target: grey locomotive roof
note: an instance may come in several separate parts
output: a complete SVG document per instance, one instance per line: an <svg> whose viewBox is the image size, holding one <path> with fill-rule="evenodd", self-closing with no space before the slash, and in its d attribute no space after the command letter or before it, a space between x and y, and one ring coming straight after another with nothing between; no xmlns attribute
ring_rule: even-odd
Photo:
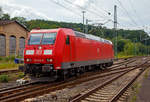
<svg viewBox="0 0 150 102"><path fill-rule="evenodd" d="M104 39L100 37L95 36L90 34L87 34L75 31L75 34L76 36L85 38L98 41L105 43L111 44L113 43L109 40Z"/></svg>

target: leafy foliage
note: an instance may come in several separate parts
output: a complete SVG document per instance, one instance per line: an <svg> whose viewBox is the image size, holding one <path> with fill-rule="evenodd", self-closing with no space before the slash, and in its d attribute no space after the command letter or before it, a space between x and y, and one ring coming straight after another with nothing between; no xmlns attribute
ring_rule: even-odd
<svg viewBox="0 0 150 102"><path fill-rule="evenodd" d="M2 74L4 75L0 75L0 82L8 82L9 80L9 79L8 75Z"/></svg>
<svg viewBox="0 0 150 102"><path fill-rule="evenodd" d="M19 22L24 25L26 25L26 18L22 17L13 17L15 18L11 18L11 20L14 20Z"/></svg>
<svg viewBox="0 0 150 102"><path fill-rule="evenodd" d="M142 30L128 30L120 29L118 30L117 31L118 36L117 45L117 49L119 54L117 55L121 56L125 56L142 55L148 55L146 54L150 53L150 38L147 33ZM0 19L9 20L15 20L23 24L29 29L31 29L29 30L37 28L46 29L65 28L70 28L74 30L82 32L83 30L83 24L79 23L69 23L63 22L51 21L38 19L27 21L26 18L22 17L18 17L10 18L9 14L3 14L2 17L0 16ZM106 27L88 25L88 27L86 24L86 29L88 29L88 33L101 37L107 39L111 40L114 44L114 48L116 47L115 45L116 39L115 41L115 36L114 29L109 29ZM2 10L0 7L0 15L1 15ZM149 40L144 40L147 39Z"/></svg>
<svg viewBox="0 0 150 102"><path fill-rule="evenodd" d="M146 44L144 39L145 39L149 38L148 34L142 30L126 30L121 29L117 30L118 35L117 46L118 44L117 49L119 53L119 55L124 55L128 56L133 55L145 55L150 51L150 47L148 46L150 43L149 39L148 41L147 39ZM66 28L70 28L74 30L76 30L82 32L83 30L83 25L80 23L69 23L61 22L51 21L41 20L37 19L39 20L33 20L27 21L26 25L30 30L35 28L48 29L61 28L59 27ZM88 33L104 38L111 40L114 44L115 40L115 34L113 29L109 29L105 27L99 27L88 25ZM114 46L115 48L115 43Z"/></svg>
<svg viewBox="0 0 150 102"><path fill-rule="evenodd" d="M0 9L0 19L2 17L3 13L1 6Z"/></svg>
<svg viewBox="0 0 150 102"><path fill-rule="evenodd" d="M10 20L10 15L8 14L3 14L1 18L1 20Z"/></svg>
<svg viewBox="0 0 150 102"><path fill-rule="evenodd" d="M23 78L25 76L23 72L19 72L18 74L18 78Z"/></svg>

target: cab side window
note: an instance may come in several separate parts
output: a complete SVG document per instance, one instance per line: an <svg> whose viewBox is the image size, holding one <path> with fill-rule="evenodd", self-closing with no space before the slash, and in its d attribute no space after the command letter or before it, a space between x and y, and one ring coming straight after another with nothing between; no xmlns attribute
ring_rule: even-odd
<svg viewBox="0 0 150 102"><path fill-rule="evenodd" d="M71 36L67 35L66 40L66 45L69 45L70 43L70 37Z"/></svg>

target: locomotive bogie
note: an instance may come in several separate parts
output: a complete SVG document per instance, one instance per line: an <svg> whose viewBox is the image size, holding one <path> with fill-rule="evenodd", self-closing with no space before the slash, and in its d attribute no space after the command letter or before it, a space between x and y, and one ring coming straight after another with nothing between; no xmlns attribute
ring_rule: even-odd
<svg viewBox="0 0 150 102"><path fill-rule="evenodd" d="M31 74L35 75L38 74L42 74L50 76L55 75L62 76L66 76L67 74L67 77L75 75L84 73L84 72L93 70L98 69L103 69L112 65L114 57L113 46L111 42L111 41L94 36L89 34L85 34L71 30L71 29L64 28L61 28L57 29L37 30L32 30L29 34L26 44L24 52L24 64L25 62L24 71L27 74Z"/></svg>

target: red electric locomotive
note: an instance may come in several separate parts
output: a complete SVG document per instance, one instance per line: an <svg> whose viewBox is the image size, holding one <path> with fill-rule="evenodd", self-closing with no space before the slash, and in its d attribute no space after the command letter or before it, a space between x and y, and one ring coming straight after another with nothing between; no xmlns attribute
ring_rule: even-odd
<svg viewBox="0 0 150 102"><path fill-rule="evenodd" d="M94 36L95 35L85 34L80 32L74 31L71 29L64 28L61 28L57 29L36 29L31 31L26 42L26 44L24 52L24 70L26 74L30 74L34 76L38 75L36 74L41 74L45 76L54 76L54 75L63 77L62 76L75 74L79 73L96 68L107 67L112 65L113 63L114 56L113 45L111 41Z"/></svg>

